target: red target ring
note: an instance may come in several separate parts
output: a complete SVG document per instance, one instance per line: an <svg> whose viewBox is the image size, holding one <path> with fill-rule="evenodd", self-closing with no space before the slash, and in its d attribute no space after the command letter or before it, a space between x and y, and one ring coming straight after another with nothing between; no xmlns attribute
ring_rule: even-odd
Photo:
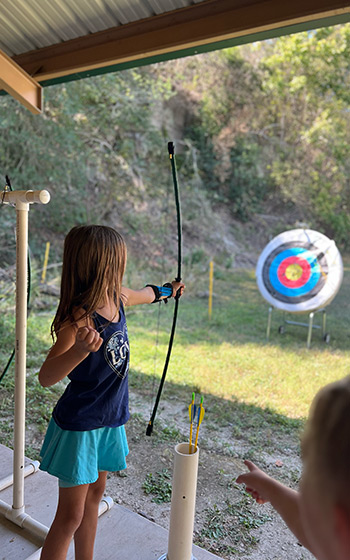
<svg viewBox="0 0 350 560"><path fill-rule="evenodd" d="M279 266L277 271L277 275L279 280L283 285L287 287L294 288L300 287L307 283L310 277L311 273L311 268L310 263L306 260L297 256L292 256L285 259Z"/></svg>

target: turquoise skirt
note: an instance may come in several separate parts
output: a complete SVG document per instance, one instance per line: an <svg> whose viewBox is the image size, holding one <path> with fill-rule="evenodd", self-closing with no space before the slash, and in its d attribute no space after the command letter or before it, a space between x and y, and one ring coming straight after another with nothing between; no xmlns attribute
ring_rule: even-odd
<svg viewBox="0 0 350 560"><path fill-rule="evenodd" d="M100 471L119 471L126 468L126 457L129 451L124 426L115 428L105 427L87 431L78 431L62 430L55 422L53 418L51 418L40 454L41 460L40 469L47 472L60 479L60 486L66 487L94 483L98 478Z"/></svg>

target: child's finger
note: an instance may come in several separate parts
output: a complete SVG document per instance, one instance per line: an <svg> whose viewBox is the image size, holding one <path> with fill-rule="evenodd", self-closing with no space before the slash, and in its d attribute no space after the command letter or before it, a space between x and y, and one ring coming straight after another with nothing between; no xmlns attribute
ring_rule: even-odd
<svg viewBox="0 0 350 560"><path fill-rule="evenodd" d="M76 337L77 341L82 342L91 350L97 349L102 345L102 340L98 332L94 329L90 327L85 326L78 329Z"/></svg>
<svg viewBox="0 0 350 560"><path fill-rule="evenodd" d="M89 344L93 343L93 342L96 338L96 336L99 336L97 332L94 330L90 330L87 334L85 338L85 342Z"/></svg>
<svg viewBox="0 0 350 560"><path fill-rule="evenodd" d="M95 351L97 351L99 349L103 342L103 340L99 333L97 331L95 336L94 343Z"/></svg>
<svg viewBox="0 0 350 560"><path fill-rule="evenodd" d="M102 341L102 339L97 331L93 330L95 331L90 331L85 340L85 341L88 345L88 346L93 348L97 346L99 347L101 345Z"/></svg>
<svg viewBox="0 0 350 560"><path fill-rule="evenodd" d="M251 482L252 477L250 472L246 472L248 473L243 473L238 476L236 480L237 483L240 484L249 484L249 482Z"/></svg>
<svg viewBox="0 0 350 560"><path fill-rule="evenodd" d="M185 286L183 282L174 282L172 283L173 287L173 297L174 297L178 294L180 298L182 296L185 288Z"/></svg>
<svg viewBox="0 0 350 560"><path fill-rule="evenodd" d="M81 341L85 340L90 331L90 328L86 326L79 328L76 334L76 339L80 341Z"/></svg>
<svg viewBox="0 0 350 560"><path fill-rule="evenodd" d="M246 465L250 472L255 471L253 470L258 470L258 467L252 462L248 460L245 460L244 463Z"/></svg>
<svg viewBox="0 0 350 560"><path fill-rule="evenodd" d="M265 504L267 501L255 490L251 488L247 487L246 488L246 492L251 495L254 500L259 504Z"/></svg>

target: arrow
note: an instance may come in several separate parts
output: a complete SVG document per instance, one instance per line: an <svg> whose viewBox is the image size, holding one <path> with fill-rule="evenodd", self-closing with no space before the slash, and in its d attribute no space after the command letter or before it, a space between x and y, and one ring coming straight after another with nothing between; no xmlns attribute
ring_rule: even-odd
<svg viewBox="0 0 350 560"><path fill-rule="evenodd" d="M196 412L195 398L195 394L193 391L192 396L192 401L190 405L189 406L190 429L189 448L189 454L191 454L192 442L193 427L193 423L195 418Z"/></svg>
<svg viewBox="0 0 350 560"><path fill-rule="evenodd" d="M201 398L200 404L198 408L197 423L197 427L195 441L195 450L197 447L199 431L199 428L202 422L204 416L205 410L203 406L203 395Z"/></svg>

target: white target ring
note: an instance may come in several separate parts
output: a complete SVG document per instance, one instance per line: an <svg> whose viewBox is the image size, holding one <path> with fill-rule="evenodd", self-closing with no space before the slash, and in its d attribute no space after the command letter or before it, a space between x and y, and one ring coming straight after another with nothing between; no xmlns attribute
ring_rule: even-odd
<svg viewBox="0 0 350 560"><path fill-rule="evenodd" d="M343 265L341 256L334 241L319 232L308 229L294 229L280 234L271 240L262 252L258 260L256 271L257 284L261 294L267 302L274 307L288 312L297 313L310 312L325 307L333 300L341 285L343 277Z"/></svg>

